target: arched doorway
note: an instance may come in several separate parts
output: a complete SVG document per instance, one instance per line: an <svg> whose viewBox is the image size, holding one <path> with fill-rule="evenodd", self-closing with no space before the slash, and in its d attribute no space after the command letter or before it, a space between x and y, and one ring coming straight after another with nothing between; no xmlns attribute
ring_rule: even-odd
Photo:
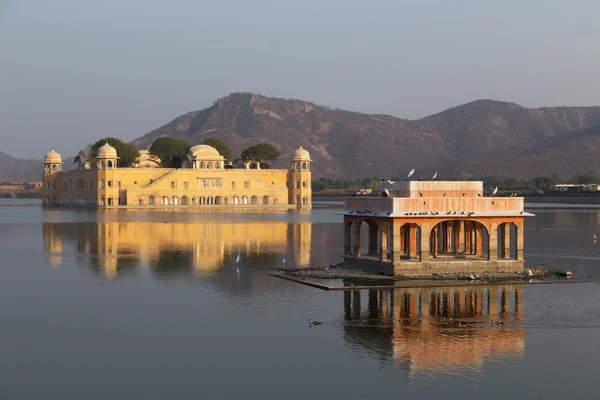
<svg viewBox="0 0 600 400"><path fill-rule="evenodd" d="M514 222L506 222L498 225L497 232L497 258L500 259L516 260L518 257L518 248L517 244L518 236L518 229Z"/></svg>
<svg viewBox="0 0 600 400"><path fill-rule="evenodd" d="M430 234L429 247L430 257L436 258L447 259L484 258L489 259L489 236L487 228L483 224L478 221L468 220L449 220L447 221L442 221L432 227Z"/></svg>
<svg viewBox="0 0 600 400"><path fill-rule="evenodd" d="M406 223L400 227L400 259L409 260L414 260L421 261L421 228L418 224L412 223Z"/></svg>

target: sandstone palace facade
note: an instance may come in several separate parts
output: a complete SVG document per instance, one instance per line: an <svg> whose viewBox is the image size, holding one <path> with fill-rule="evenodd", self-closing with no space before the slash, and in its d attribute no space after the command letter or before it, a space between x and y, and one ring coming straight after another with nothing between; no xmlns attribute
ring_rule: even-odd
<svg viewBox="0 0 600 400"><path fill-rule="evenodd" d="M107 143L99 148L95 156L83 151L74 159L75 169L64 171L61 156L53 149L44 157L44 172L43 207L81 207L110 209L114 208L211 207L288 207L310 208L312 202L311 185L311 161L309 153L301 147L293 153L290 170L280 169L250 169L250 163L246 163L246 168L226 168L224 158L215 148L207 145L198 145L191 148L185 158L181 168L160 168L158 161L142 150L134 168L116 167L119 159L116 149Z"/></svg>

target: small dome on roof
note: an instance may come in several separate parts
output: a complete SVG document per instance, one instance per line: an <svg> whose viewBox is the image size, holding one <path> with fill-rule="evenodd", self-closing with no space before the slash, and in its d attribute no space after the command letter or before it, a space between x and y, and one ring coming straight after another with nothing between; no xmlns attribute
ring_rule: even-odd
<svg viewBox="0 0 600 400"><path fill-rule="evenodd" d="M46 154L44 158L44 163L62 163L62 160L60 154L58 153L52 148L51 151Z"/></svg>
<svg viewBox="0 0 600 400"><path fill-rule="evenodd" d="M308 151L306 150L301 146L293 153L293 160L305 160L310 161L310 155Z"/></svg>
<svg viewBox="0 0 600 400"><path fill-rule="evenodd" d="M110 145L109 145L107 141L105 144L98 149L97 154L97 158L118 158L117 155L116 149Z"/></svg>
<svg viewBox="0 0 600 400"><path fill-rule="evenodd" d="M224 158L214 147L207 145L200 144L192 147L189 151L188 154L190 158L201 159L216 159L220 160Z"/></svg>

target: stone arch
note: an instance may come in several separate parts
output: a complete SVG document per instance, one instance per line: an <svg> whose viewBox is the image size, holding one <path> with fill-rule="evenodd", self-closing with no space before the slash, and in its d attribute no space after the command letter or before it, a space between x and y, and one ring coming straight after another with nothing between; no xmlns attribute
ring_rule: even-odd
<svg viewBox="0 0 600 400"><path fill-rule="evenodd" d="M400 258L410 260L421 260L421 227L419 224L407 222L401 226L399 231L400 249Z"/></svg>
<svg viewBox="0 0 600 400"><path fill-rule="evenodd" d="M307 163L305 162L304 161L301 165L301 170L306 170L307 168Z"/></svg>
<svg viewBox="0 0 600 400"><path fill-rule="evenodd" d="M148 199L148 205L154 206L156 203L155 196L151 195L150 195Z"/></svg>
<svg viewBox="0 0 600 400"><path fill-rule="evenodd" d="M179 198L176 196L172 196L172 205L176 206L179 205Z"/></svg>
<svg viewBox="0 0 600 400"><path fill-rule="evenodd" d="M258 203L258 197L256 195L252 195L254 196L251 196L250 200L250 204L255 205L259 204Z"/></svg>
<svg viewBox="0 0 600 400"><path fill-rule="evenodd" d="M182 196L181 200L181 204L184 205L189 205L189 200L188 196L184 195L185 196Z"/></svg>
<svg viewBox="0 0 600 400"><path fill-rule="evenodd" d="M107 166L108 168L112 168L113 167L113 163L110 159L108 162L107 160Z"/></svg>
<svg viewBox="0 0 600 400"><path fill-rule="evenodd" d="M162 198L161 205L169 205L169 197L167 196L163 196Z"/></svg>
<svg viewBox="0 0 600 400"><path fill-rule="evenodd" d="M459 259L481 257L489 258L489 232L487 226L481 222L476 220L457 220L442 220L431 228L429 235L429 249L430 257L436 258L453 259Z"/></svg>
<svg viewBox="0 0 600 400"><path fill-rule="evenodd" d="M145 202L146 201L142 198L141 198L139 199L138 200L138 205L143 206Z"/></svg>
<svg viewBox="0 0 600 400"><path fill-rule="evenodd" d="M377 250L378 225L376 221L372 219L363 219L354 224L353 229L354 233L353 250L353 254L356 256L367 256L372 257L377 256ZM361 231L364 231L365 235L361 235Z"/></svg>
<svg viewBox="0 0 600 400"><path fill-rule="evenodd" d="M222 203L222 197L220 196L216 196L215 199L215 205L221 205Z"/></svg>
<svg viewBox="0 0 600 400"><path fill-rule="evenodd" d="M237 195L232 197L232 205L236 205L240 204L239 197Z"/></svg>
<svg viewBox="0 0 600 400"><path fill-rule="evenodd" d="M243 195L241 201L242 199L242 204L245 205L247 205L249 202L248 197L245 195Z"/></svg>
<svg viewBox="0 0 600 400"><path fill-rule="evenodd" d="M269 197L268 195L264 195L263 198L262 204L264 205L268 205L269 203Z"/></svg>
<svg viewBox="0 0 600 400"><path fill-rule="evenodd" d="M58 169L56 165L53 165L52 168L52 172L56 172Z"/></svg>

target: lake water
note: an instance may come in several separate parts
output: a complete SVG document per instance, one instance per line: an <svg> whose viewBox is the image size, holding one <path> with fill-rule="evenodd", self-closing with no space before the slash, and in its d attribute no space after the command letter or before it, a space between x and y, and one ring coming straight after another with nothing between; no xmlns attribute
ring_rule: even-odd
<svg viewBox="0 0 600 400"><path fill-rule="evenodd" d="M375 398L388 395L395 398L530 399L596 398L600 371L600 245L594 243L593 234L600 236L599 210L561 209L530 209L538 215L526 220L525 257L527 265L570 269L574 274L573 283L565 283L328 292L268 276L268 267L286 261L286 265L326 265L342 261L342 223L335 203L307 212L98 211L41 210L37 201L0 201L0 355L0 399L189 399L204 398L237 399ZM308 319L320 319L324 324L309 328ZM239 251L241 260L239 271L234 260Z"/></svg>

